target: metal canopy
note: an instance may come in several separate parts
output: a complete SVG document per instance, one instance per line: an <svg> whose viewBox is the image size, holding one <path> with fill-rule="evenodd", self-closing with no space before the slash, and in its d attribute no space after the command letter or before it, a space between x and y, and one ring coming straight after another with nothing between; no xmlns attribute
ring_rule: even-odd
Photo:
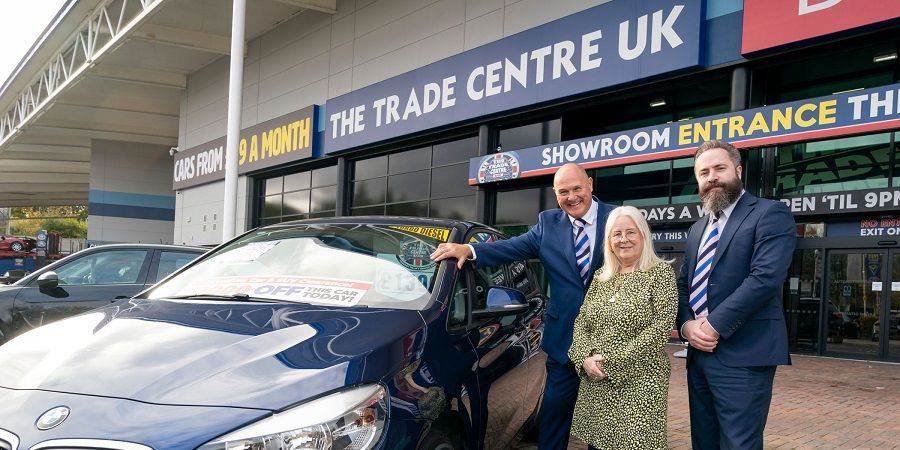
<svg viewBox="0 0 900 450"><path fill-rule="evenodd" d="M227 0L70 0L0 89L0 207L87 204L89 180L91 139L105 139L166 145L177 145L181 96L187 85L187 76L227 54L230 47L231 2ZM249 0L246 17L246 38L253 39L298 14L335 13L336 0Z"/></svg>

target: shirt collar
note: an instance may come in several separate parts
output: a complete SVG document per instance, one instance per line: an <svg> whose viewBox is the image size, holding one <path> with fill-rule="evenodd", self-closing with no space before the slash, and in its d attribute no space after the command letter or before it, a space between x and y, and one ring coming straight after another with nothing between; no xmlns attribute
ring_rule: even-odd
<svg viewBox="0 0 900 450"><path fill-rule="evenodd" d="M588 225L592 225L595 221L597 216L598 208L598 204L591 198L591 205L588 210L582 218ZM574 225L576 218L572 217L573 216L566 214L572 224Z"/></svg>
<svg viewBox="0 0 900 450"><path fill-rule="evenodd" d="M721 213L718 219L721 220L727 220L730 216L736 206L737 203L746 191L743 188L740 194L737 199L726 207ZM707 214L712 217L711 211L707 211Z"/></svg>

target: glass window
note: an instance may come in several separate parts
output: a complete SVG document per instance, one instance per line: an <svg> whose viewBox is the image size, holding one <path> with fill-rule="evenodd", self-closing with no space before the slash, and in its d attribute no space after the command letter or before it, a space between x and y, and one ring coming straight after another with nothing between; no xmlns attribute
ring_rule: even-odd
<svg viewBox="0 0 900 450"><path fill-rule="evenodd" d="M517 150L559 141L561 134L561 119L555 119L544 122L539 122L500 130L499 137L501 147L503 151Z"/></svg>
<svg viewBox="0 0 900 450"><path fill-rule="evenodd" d="M385 203L386 195L386 178L377 178L373 179L360 181L353 183L353 205L360 206Z"/></svg>
<svg viewBox="0 0 900 450"><path fill-rule="evenodd" d="M309 212L310 200L310 190L301 190L303 191L291 192L284 195L283 209L282 214L286 216L300 214L305 214Z"/></svg>
<svg viewBox="0 0 900 450"><path fill-rule="evenodd" d="M388 202L398 202L428 198L429 188L430 174L428 170L408 173L388 177L388 185L387 198Z"/></svg>
<svg viewBox="0 0 900 450"><path fill-rule="evenodd" d="M428 201L422 201L420 202L397 203L386 205L386 215L422 217L427 216L428 212Z"/></svg>
<svg viewBox="0 0 900 450"><path fill-rule="evenodd" d="M147 253L143 250L115 250L94 253L77 259L56 269L60 285L89 285L112 284L136 284Z"/></svg>
<svg viewBox="0 0 900 450"><path fill-rule="evenodd" d="M429 217L463 220L476 220L475 198L473 194L469 196L455 197L431 200L430 205Z"/></svg>
<svg viewBox="0 0 900 450"><path fill-rule="evenodd" d="M283 177L276 177L264 180L264 185L263 190L266 196L276 194L280 194L283 190L282 191L283 183Z"/></svg>
<svg viewBox="0 0 900 450"><path fill-rule="evenodd" d="M844 138L813 142L790 144L779 146L776 151L776 183L775 196L782 196L888 187L890 155L890 133Z"/></svg>
<svg viewBox="0 0 900 450"><path fill-rule="evenodd" d="M290 192L302 189L308 189L310 186L310 172L301 172L284 176L284 192Z"/></svg>
<svg viewBox="0 0 900 450"><path fill-rule="evenodd" d="M438 166L460 162L464 162L468 163L469 159L478 156L478 142L477 137L471 137L469 138L437 144L433 146L433 157L432 162L434 166Z"/></svg>
<svg viewBox="0 0 900 450"><path fill-rule="evenodd" d="M598 169L595 173L594 190L603 200L611 203L640 206L669 203L669 186L671 161L661 161L648 163Z"/></svg>
<svg viewBox="0 0 900 450"><path fill-rule="evenodd" d="M467 306L468 302L467 275L467 271L459 271L456 282L454 286L454 292L449 309L448 322L448 328L452 329L462 327L467 324Z"/></svg>
<svg viewBox="0 0 900 450"><path fill-rule="evenodd" d="M468 163L436 168L432 169L432 177L431 198L437 198L475 194L476 188L468 185Z"/></svg>
<svg viewBox="0 0 900 450"><path fill-rule="evenodd" d="M271 196L264 197L264 202L262 214L263 217L273 217L281 215L281 207L282 195L273 195Z"/></svg>
<svg viewBox="0 0 900 450"><path fill-rule="evenodd" d="M382 156L358 161L354 162L354 180L361 180L387 175L387 166L388 160L387 156Z"/></svg>
<svg viewBox="0 0 900 450"><path fill-rule="evenodd" d="M427 147L419 149L393 154L388 156L388 174L397 174L419 170L431 167L431 155L432 151L431 147Z"/></svg>
<svg viewBox="0 0 900 450"><path fill-rule="evenodd" d="M477 153L477 137L469 137L389 155L371 158L354 162L354 177L351 187L351 215L362 215L392 214L408 216L426 216L468 218L474 214L474 201L468 202L477 189L468 185L468 159ZM464 209L459 207L467 203Z"/></svg>
<svg viewBox="0 0 900 450"><path fill-rule="evenodd" d="M498 192L495 220L495 225L529 224L533 224L537 222L539 211L541 188L532 188Z"/></svg>
<svg viewBox="0 0 900 450"><path fill-rule="evenodd" d="M322 168L289 174L272 178L260 180L256 224L265 225L293 220L299 220L314 217L326 217L335 215L336 199L337 165Z"/></svg>
<svg viewBox="0 0 900 450"><path fill-rule="evenodd" d="M320 187L333 185L337 185L337 166L331 166L323 168L312 170L312 187Z"/></svg>
<svg viewBox="0 0 900 450"><path fill-rule="evenodd" d="M334 210L336 206L336 186L332 186L328 187L311 189L311 199L310 212L319 212L329 210Z"/></svg>
<svg viewBox="0 0 900 450"><path fill-rule="evenodd" d="M161 251L159 261L155 275L150 282L156 282L164 278L175 271L179 269L199 256L199 254L193 253L166 251Z"/></svg>
<svg viewBox="0 0 900 450"><path fill-rule="evenodd" d="M430 304L439 265L432 263L428 257L441 241L437 239L392 228L392 224L347 225L343 224L298 224L265 230L257 230L242 236L235 241L212 251L204 260L172 277L152 290L148 296L153 299L189 295L223 295L246 294L255 298L289 302L309 303L331 307L360 307L420 310ZM272 278L277 278L282 289L273 289Z"/></svg>

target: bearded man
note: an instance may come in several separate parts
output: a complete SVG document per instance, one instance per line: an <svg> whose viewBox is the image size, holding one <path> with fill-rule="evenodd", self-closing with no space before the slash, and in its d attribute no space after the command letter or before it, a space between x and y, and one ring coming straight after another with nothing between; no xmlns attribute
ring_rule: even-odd
<svg viewBox="0 0 900 450"><path fill-rule="evenodd" d="M692 443L694 449L763 449L763 434L769 409L776 366L790 364L781 291L796 243L795 223L787 206L779 201L757 198L743 190L741 157L738 150L726 142L715 140L702 143L696 152L694 171L703 205L708 214L693 225L688 234L683 265L678 279L679 301L677 327L688 344L687 367Z"/></svg>

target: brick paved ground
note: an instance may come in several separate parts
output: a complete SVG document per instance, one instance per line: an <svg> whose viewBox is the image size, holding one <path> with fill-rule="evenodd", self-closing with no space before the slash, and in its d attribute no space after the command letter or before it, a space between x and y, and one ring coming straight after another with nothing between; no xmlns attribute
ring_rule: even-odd
<svg viewBox="0 0 900 450"><path fill-rule="evenodd" d="M793 355L793 366L780 367L776 374L772 404L765 436L765 449L900 449L900 365ZM674 358L669 397L669 439L671 449L690 449L690 434L684 359ZM568 450L584 450L585 445L573 441ZM534 444L521 444L520 449L534 449ZM670 355L680 347L670 346Z"/></svg>

